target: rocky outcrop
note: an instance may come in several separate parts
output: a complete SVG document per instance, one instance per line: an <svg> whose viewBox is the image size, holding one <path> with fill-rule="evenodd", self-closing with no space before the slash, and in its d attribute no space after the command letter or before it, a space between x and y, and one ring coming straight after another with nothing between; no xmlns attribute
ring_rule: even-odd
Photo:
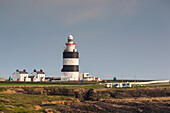
<svg viewBox="0 0 170 113"><path fill-rule="evenodd" d="M136 89L129 89L109 90L103 90L91 89L87 90L82 88L78 89L74 89L58 88L24 88L24 93L27 94L45 95L59 95L68 96L72 96L79 99L80 101L89 100L97 100L103 98L114 98L118 99L125 98L132 98L137 97L135 98L142 97L165 97L170 96L170 88L168 87L166 88L154 88Z"/></svg>

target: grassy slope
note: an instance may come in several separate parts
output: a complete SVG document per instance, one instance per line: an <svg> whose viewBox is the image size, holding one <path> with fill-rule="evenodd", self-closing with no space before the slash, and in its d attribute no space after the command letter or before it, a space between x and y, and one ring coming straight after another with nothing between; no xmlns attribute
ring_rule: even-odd
<svg viewBox="0 0 170 113"><path fill-rule="evenodd" d="M18 112L23 113L23 112L27 113L44 112L46 108L47 109L52 109L52 111L56 113L57 111L64 112L70 111L75 112L72 110L76 110L78 112L84 110L84 112L88 112L89 111L98 113L97 112L103 109L104 110L100 112L124 112L129 111L129 113L132 111L134 112L138 111L141 112L159 112L163 111L165 112L169 111L170 107L169 108L170 102L170 97L161 97L147 98L141 97L143 98L131 98L121 99L107 98L103 98L107 100L103 101L97 101L93 102L93 104L89 101L85 102L87 103L82 103L78 101L75 98L66 96L49 96L41 95L21 94L0 94L0 112L9 113L14 113ZM44 105L43 102L53 102L55 101L64 101L67 103L61 104L52 104ZM36 110L36 106L38 106L41 108ZM71 101L71 104L69 104L69 101ZM159 111L156 110L158 109Z"/></svg>
<svg viewBox="0 0 170 113"><path fill-rule="evenodd" d="M67 105L60 104L50 105L43 105L42 102L60 101L65 100L72 101L76 101L71 104L77 104L76 99L72 97L62 96L52 96L40 95L22 94L0 94L0 111L2 111L5 113L23 112L44 112L46 108L51 109L55 112L57 112L58 111L54 111L58 109L60 111L61 109L65 109L65 107L68 107L70 109ZM79 85L69 86L61 85L63 86L58 85L54 86L47 85L48 88L77 88L92 89L90 88L97 89L104 88L104 86L102 85ZM123 89L146 88L164 87L170 87L170 85L161 85L157 86L144 86L140 87L126 88L107 88L107 90L109 90L118 89L116 90ZM4 91L12 88L0 87L0 91ZM42 108L38 110L35 109L36 104ZM103 99L111 99L112 101L112 98L100 97ZM17 84L19 83L14 83L18 85L18 86L23 84L24 83ZM10 83L6 83L3 85L7 85ZM114 103L116 100L117 99L113 99ZM168 104L169 106L169 102L167 98ZM141 103L143 103L143 100L141 100ZM35 84L38 85L43 85L41 84ZM33 85L31 84L26 84L29 85ZM167 102L163 103L166 104ZM41 86L44 87L46 86ZM8 101L3 101L6 100ZM7 106L10 105L12 106ZM12 85L11 83L10 85ZM34 88L33 86L32 88Z"/></svg>
<svg viewBox="0 0 170 113"><path fill-rule="evenodd" d="M52 96L36 95L20 94L0 94L0 111L2 111L6 113L21 112L42 112L47 108L52 109L50 108L55 108L55 106L49 107L51 106L43 106L42 102L47 102L48 100L48 102L56 100L54 101L60 101L67 100L65 101L69 100L67 101L73 100L74 102L74 99L68 97L62 96ZM39 110L37 110L35 109L35 105L41 106L43 108ZM12 106L7 106L10 105Z"/></svg>

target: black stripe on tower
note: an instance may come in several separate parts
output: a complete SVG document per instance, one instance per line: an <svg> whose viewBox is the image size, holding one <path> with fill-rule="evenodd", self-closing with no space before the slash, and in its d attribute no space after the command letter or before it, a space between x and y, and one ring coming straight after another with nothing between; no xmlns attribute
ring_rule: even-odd
<svg viewBox="0 0 170 113"><path fill-rule="evenodd" d="M63 58L79 58L79 53L77 52L63 52Z"/></svg>
<svg viewBox="0 0 170 113"><path fill-rule="evenodd" d="M63 65L63 69L60 71L65 72L79 72L79 66L77 65Z"/></svg>

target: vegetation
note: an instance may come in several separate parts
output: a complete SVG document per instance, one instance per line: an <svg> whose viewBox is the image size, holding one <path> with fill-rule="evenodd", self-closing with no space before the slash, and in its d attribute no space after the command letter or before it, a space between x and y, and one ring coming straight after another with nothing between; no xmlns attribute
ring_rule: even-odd
<svg viewBox="0 0 170 113"><path fill-rule="evenodd" d="M4 87L0 87L0 92L5 91L9 88Z"/></svg>
<svg viewBox="0 0 170 113"><path fill-rule="evenodd" d="M3 84L0 88L0 112L9 113L23 112L28 113L44 112L51 111L55 113L60 112L117 112L124 112L127 110L131 111L136 112L137 108L142 109L144 113L148 110L152 111L154 106L159 112L163 109L166 111L169 111L170 99L169 95L170 89L170 85L147 86L140 86L129 88L104 88L104 85L48 85L44 85L40 84L40 86L37 84L33 86L31 85L26 85L26 87L21 87L18 85L14 87L10 85L11 87L6 88ZM1 94L2 90L6 92L6 94ZM142 97L144 99L137 99ZM133 90L127 90L131 88ZM11 95L11 89L13 92ZM122 109L122 105L123 107L125 109Z"/></svg>
<svg viewBox="0 0 170 113"><path fill-rule="evenodd" d="M4 86L10 87L14 87L14 86L19 88L20 87L25 87L23 88L28 87L36 88L40 87L45 88L45 87L52 88L56 88L71 89L69 88L74 89L80 88L89 89L97 89L104 88L104 84L86 84L88 85L82 84L77 84L79 85L72 84L74 85L70 84L72 85L68 84L69 83L73 82L72 83L75 81L71 81L69 82L62 82L62 84L58 83L19 83L21 82L17 83L12 83L14 82L8 83L0 83L0 86L2 86L4 87L0 87L0 91L4 91L8 89ZM106 88L107 90L111 90L116 89L114 90L125 89L132 89L147 88L163 87L170 87L170 85L156 85L152 86L137 86L129 88Z"/></svg>
<svg viewBox="0 0 170 113"><path fill-rule="evenodd" d="M8 82L10 83L0 83L0 85L20 85L18 86L23 85L60 85L60 83L56 83L58 84L54 83L22 83L24 82L20 83L22 82L15 83L11 82L12 83ZM62 85L67 85L69 84L62 83Z"/></svg>
<svg viewBox="0 0 170 113"><path fill-rule="evenodd" d="M100 89L105 87L102 85L56 85L54 86L42 86L41 88L48 88L51 89L55 88L68 89L77 89L81 88L86 89ZM37 88L39 88L41 87L39 85L38 87L34 86L35 87L24 87L22 88L27 88L31 89L32 88L32 89ZM17 87L16 86L16 88L17 88ZM19 88L19 87L18 86L18 88Z"/></svg>
<svg viewBox="0 0 170 113"><path fill-rule="evenodd" d="M44 105L43 103L53 104L49 102L51 102L55 103L53 102L67 101L65 102L70 101L76 101L76 99L73 99L69 97L63 96L52 96L38 95L22 94L0 94L0 112L3 111L4 113L8 113L25 112L30 113L35 112L33 113L38 112L44 112L46 108L47 109L52 109L50 108L54 109L55 107L56 106Z"/></svg>
<svg viewBox="0 0 170 113"><path fill-rule="evenodd" d="M0 85L84 85L86 84L82 84L85 83L89 84L87 83L91 84L91 83L94 84L98 82L94 81L85 81L82 83L82 82L76 81L78 82L72 81L64 81L60 82L54 82L56 83L50 82L36 82L38 83L34 82L29 82L31 83L27 82L23 83L25 82L17 82L19 83L15 82L11 82L5 83L1 82Z"/></svg>
<svg viewBox="0 0 170 113"><path fill-rule="evenodd" d="M27 89L26 90L22 88L17 88L13 87L9 88L1 88L2 91L6 90L10 90L12 89L16 91L23 91L21 92L15 92L12 94L4 94L0 93L0 112L7 113L14 113L18 112L23 113L36 113L36 112L40 113L49 112L51 111L55 113L60 112L72 112L70 113L79 112L92 112L96 113L101 112L130 112L128 113L135 112L169 112L170 106L170 99L169 95L170 89L170 85L152 86L147 86L128 88L106 88L109 90L102 90L105 89L103 85L82 85L80 86L58 86L41 88L29 87L23 87ZM82 87L81 88L89 89L90 90L73 89ZM93 90L98 88L104 88L101 90ZM167 87L165 88L153 88L155 87ZM60 89L49 89L51 88L62 88ZM120 90L122 89L133 89L131 90ZM147 89L141 89L145 87ZM154 87L152 88L149 87Z"/></svg>

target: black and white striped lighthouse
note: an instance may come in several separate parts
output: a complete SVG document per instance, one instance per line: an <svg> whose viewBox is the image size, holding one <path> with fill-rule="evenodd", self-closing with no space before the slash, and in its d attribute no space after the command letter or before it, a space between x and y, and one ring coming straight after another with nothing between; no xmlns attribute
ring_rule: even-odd
<svg viewBox="0 0 170 113"><path fill-rule="evenodd" d="M73 81L79 80L79 54L77 50L76 48L75 50L75 43L73 41L73 37L74 36L70 35L68 37L68 42L64 44L66 44L66 48L63 53L63 67L61 71L61 80L64 81L74 80Z"/></svg>

